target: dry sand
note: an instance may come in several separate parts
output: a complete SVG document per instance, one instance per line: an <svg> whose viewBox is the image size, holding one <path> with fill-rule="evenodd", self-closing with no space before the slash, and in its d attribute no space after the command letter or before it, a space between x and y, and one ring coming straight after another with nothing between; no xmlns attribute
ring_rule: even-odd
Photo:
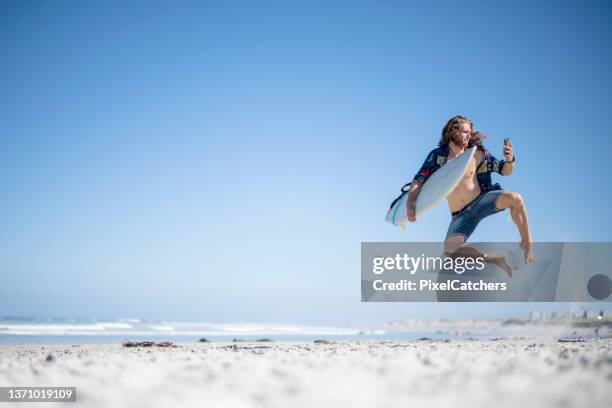
<svg viewBox="0 0 612 408"><path fill-rule="evenodd" d="M0 386L77 386L77 403L63 403L69 407L283 407L471 407L612 407L612 339L573 343L515 340L446 342L426 341L402 342L345 342L317 345L310 343L213 343L180 344L180 348L126 348L112 344L58 345L0 345Z"/></svg>

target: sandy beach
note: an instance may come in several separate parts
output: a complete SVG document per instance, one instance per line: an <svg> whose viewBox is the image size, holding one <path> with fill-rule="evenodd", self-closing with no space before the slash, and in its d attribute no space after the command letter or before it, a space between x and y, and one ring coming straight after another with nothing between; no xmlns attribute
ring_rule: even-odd
<svg viewBox="0 0 612 408"><path fill-rule="evenodd" d="M524 340L343 342L320 344L310 342L288 343L179 343L177 348L125 348L118 344L50 345L0 345L0 386L77 386L77 402L62 405L85 407L166 407L170 406L261 407L395 407L418 406L439 407L462 406L479 407L502 406L573 407L582 406L591 408L609 406L612 399L612 339L603 339L564 343L551 340Z"/></svg>

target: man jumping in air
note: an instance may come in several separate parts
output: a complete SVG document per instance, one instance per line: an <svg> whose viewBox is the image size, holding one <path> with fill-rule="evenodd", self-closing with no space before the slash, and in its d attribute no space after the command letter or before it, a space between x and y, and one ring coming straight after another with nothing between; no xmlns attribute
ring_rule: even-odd
<svg viewBox="0 0 612 408"><path fill-rule="evenodd" d="M484 137L480 132L474 130L472 121L464 116L455 116L448 121L442 132L438 147L431 151L411 184L407 203L408 221L415 222L415 203L423 183L442 165L463 153L466 149L476 146L476 151L463 178L447 198L452 217L445 240L445 253L449 256L483 256L486 262L491 262L501 267L511 276L513 271L507 264L503 253L484 254L474 248L463 245L474 231L479 222L486 217L509 208L514 222L521 237L520 245L524 252L525 263L530 263L535 261L532 237L529 229L527 212L523 199L519 193L502 190L499 183L491 184L491 173L496 172L502 175L510 175L516 166L511 142L504 145L504 160L498 161L482 144Z"/></svg>

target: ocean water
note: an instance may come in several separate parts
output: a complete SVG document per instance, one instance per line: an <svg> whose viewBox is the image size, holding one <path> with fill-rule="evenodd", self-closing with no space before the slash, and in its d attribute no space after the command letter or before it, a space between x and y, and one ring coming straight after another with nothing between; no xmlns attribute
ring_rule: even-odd
<svg viewBox="0 0 612 408"><path fill-rule="evenodd" d="M241 323L172 322L135 319L99 320L95 319L35 318L9 317L1 317L0 322L0 343L119 343L125 340L142 341L196 342L203 338L213 342L227 342L236 339L253 341L263 339L269 339L275 341L310 341L321 339L334 341L349 340L412 340L425 337L433 339L448 339L460 336L466 336L476 338L487 338L497 336L495 332L469 332L461 333L436 330L427 331L419 330L388 330L383 328L342 325L332 326L312 325Z"/></svg>

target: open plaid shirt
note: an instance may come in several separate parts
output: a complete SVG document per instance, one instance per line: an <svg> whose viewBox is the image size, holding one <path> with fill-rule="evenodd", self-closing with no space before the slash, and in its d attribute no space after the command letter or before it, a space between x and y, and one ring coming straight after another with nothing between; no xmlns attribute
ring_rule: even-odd
<svg viewBox="0 0 612 408"><path fill-rule="evenodd" d="M476 148L484 153L484 160L478 165L477 172L477 179L482 192L501 189L499 183L492 184L491 177L491 173L494 172L501 174L505 164L505 160L499 160L492 155L488 150L481 145ZM413 178L413 181L417 180L423 183L437 170L446 163L449 153L449 146L441 145L431 151L420 169Z"/></svg>

